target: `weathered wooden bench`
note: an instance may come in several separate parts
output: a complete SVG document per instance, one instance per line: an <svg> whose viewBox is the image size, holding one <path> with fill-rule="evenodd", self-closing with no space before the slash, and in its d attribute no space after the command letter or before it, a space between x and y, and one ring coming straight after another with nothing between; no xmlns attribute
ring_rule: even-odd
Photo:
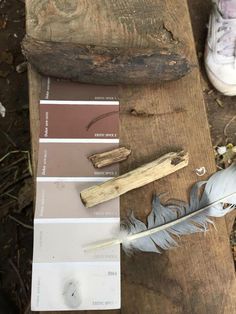
<svg viewBox="0 0 236 314"><path fill-rule="evenodd" d="M120 166L122 173L174 149L184 149L190 152L190 163L188 167L173 175L121 197L121 214L125 215L127 209L132 208L138 217L144 219L150 210L152 193L168 192L167 198L186 199L191 185L200 178L195 173L196 168L205 167L207 171L205 178L215 170L215 165L208 125L199 77L199 73L187 4L187 0L136 0L132 1L122 0L73 0L69 1L57 0L26 0L27 16L27 34L37 39L127 47L152 47L159 43L161 34L169 36L177 42L182 43L186 54L194 66L190 74L178 81L157 85L120 87L120 132L121 144L131 148L132 156ZM224 218L216 221L217 231L212 228L205 234L196 234L182 238L180 247L160 255L141 253L131 257L122 255L122 309L116 313L133 314L149 314L159 313L168 314L183 313L220 314L224 313L229 314L235 313L236 303L236 287L234 267L229 244L228 230ZM40 85L40 77L32 67L29 71L30 99L30 117L34 166L37 162L37 151L39 124L38 108Z"/></svg>

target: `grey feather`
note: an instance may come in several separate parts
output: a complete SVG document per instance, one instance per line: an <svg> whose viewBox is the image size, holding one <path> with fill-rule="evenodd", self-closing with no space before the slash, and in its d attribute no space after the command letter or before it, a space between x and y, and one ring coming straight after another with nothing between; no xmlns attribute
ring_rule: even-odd
<svg viewBox="0 0 236 314"><path fill-rule="evenodd" d="M162 205L158 196L154 196L152 204L152 210L147 219L147 225L135 218L133 212L128 218L126 228L122 230L122 236L120 235L121 242L124 250L128 252L134 250L159 253L163 250L167 250L177 246L177 238L183 235L199 232L205 232L208 228L209 223L213 224L209 217L221 217L234 209L236 204L236 165L234 164L225 170L220 171L211 176L209 180L204 182L199 182L194 185L190 193L189 204L181 201L176 201L168 205ZM155 232L158 226L166 226L163 230ZM168 223L176 221L176 223L168 228ZM204 190L201 195L200 192L204 185ZM179 218L186 217L184 221ZM140 237L135 238L136 234ZM201 210L208 206L209 208ZM150 234L146 233L150 230ZM191 214L191 217L187 217Z"/></svg>

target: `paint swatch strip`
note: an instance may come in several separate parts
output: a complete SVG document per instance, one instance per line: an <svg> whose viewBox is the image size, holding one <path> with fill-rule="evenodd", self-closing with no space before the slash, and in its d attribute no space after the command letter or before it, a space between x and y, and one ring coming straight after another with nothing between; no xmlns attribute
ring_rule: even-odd
<svg viewBox="0 0 236 314"><path fill-rule="evenodd" d="M36 204L34 226L34 245L31 306L34 311L65 310L115 309L120 308L120 250L119 246L92 252L85 252L83 248L89 243L109 238L120 228L119 198L97 206L91 209L86 209L80 199L80 191L85 188L100 183L119 174L119 167L115 165L96 170L88 159L91 154L107 151L119 147L119 104L116 87L96 86L75 83L45 78L42 82L42 90L40 104L40 131L36 197ZM94 288L101 284L103 289ZM90 280L85 280L85 274Z"/></svg>

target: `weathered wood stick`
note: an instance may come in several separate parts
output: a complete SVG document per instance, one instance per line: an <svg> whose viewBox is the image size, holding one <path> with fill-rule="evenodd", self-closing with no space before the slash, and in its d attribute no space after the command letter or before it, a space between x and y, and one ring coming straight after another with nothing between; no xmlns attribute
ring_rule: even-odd
<svg viewBox="0 0 236 314"><path fill-rule="evenodd" d="M152 84L157 82L175 80L180 78L190 71L190 64L186 57L172 48L146 48L148 49L103 47L88 45L83 45L72 43L45 42L37 40L27 36L23 41L22 48L24 54L28 60L36 69L40 73L44 75L88 83L99 84Z"/></svg>
<svg viewBox="0 0 236 314"><path fill-rule="evenodd" d="M88 158L92 163L95 168L100 168L116 163L126 160L131 153L131 150L128 149L124 147L122 147L109 151L97 154L92 155L89 157Z"/></svg>
<svg viewBox="0 0 236 314"><path fill-rule="evenodd" d="M189 157L188 153L182 151L180 152L171 152L159 158L152 162L146 164L136 169L125 174L107 181L99 185L93 186L84 190L80 192L81 199L85 207L91 207L101 203L115 198L129 191L143 186L166 176L174 172L187 166L188 165Z"/></svg>

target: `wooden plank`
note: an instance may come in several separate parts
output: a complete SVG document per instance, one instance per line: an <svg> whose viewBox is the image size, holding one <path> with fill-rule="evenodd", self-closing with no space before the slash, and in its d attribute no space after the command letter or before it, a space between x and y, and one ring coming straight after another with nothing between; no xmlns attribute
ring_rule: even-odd
<svg viewBox="0 0 236 314"><path fill-rule="evenodd" d="M132 149L132 155L121 166L121 172L129 171L146 162L172 150L183 149L190 152L190 162L188 167L175 174L135 191L130 192L121 198L122 217L130 207L139 218L145 219L151 208L151 198L153 193L169 192L164 198L172 197L185 200L191 184L199 179L193 170L204 165L210 175L215 169L214 160L199 76L199 70L195 67L191 74L177 82L143 87L120 87L120 97L121 105L120 120L121 144ZM231 314L235 312L236 304L236 286L234 268L225 220L220 218L216 222L217 230L212 229L208 233L184 237L179 248L159 255L142 253L129 257L122 254L122 310L116 313L130 314L134 313L147 314L159 313L172 314L178 313ZM169 18L162 22L169 34L179 42L185 43L186 52L193 64L197 62L186 0L167 1L147 0L124 1L120 0L73 1L65 8L66 1L52 1L26 0L27 10L28 34L42 40L50 39L86 43L144 47L154 45L158 40L159 33L157 27L160 23L154 14L161 8L167 10ZM38 122L37 113L38 91L40 83L37 75L30 70L30 94L31 120ZM32 138L33 152L36 152L38 137L37 125L32 124ZM134 111L148 113L145 115L133 115ZM135 22L130 16L134 10ZM34 153L34 163L38 156ZM34 20L31 15L38 16Z"/></svg>
<svg viewBox="0 0 236 314"><path fill-rule="evenodd" d="M98 0L94 1L84 0L70 0L70 2L63 0L26 0L27 20L27 34L39 40L62 42L71 42L81 44L91 44L99 46L118 47L144 47L175 48L176 51L183 52L183 42L180 42L175 35L174 28L170 27L170 22L174 23L175 16L179 9L173 11L169 11L165 1L155 0Z"/></svg>

